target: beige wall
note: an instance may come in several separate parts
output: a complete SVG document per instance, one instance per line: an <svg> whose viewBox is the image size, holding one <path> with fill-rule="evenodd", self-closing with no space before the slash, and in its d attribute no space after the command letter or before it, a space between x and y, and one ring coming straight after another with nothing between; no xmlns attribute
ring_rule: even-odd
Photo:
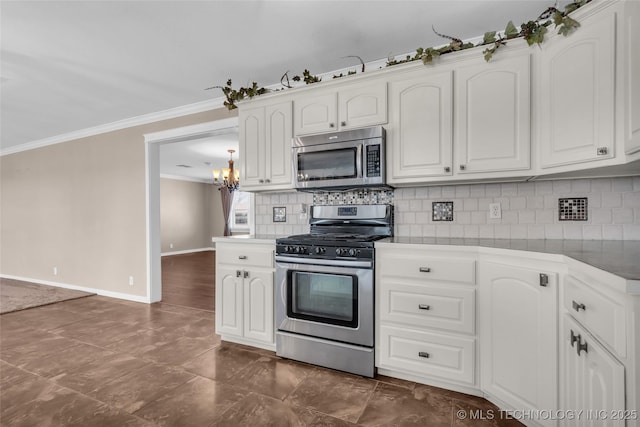
<svg viewBox="0 0 640 427"><path fill-rule="evenodd" d="M145 297L147 293L146 254L145 153L144 134L232 117L238 113L221 109L129 128L0 157L0 274ZM134 286L129 285L129 276L134 277ZM59 274L52 274L55 266Z"/></svg>
<svg viewBox="0 0 640 427"><path fill-rule="evenodd" d="M221 198L217 187L210 184L163 178L160 183L161 252L168 252L181 251L213 247L211 238L222 235L224 231L224 219L222 213Z"/></svg>

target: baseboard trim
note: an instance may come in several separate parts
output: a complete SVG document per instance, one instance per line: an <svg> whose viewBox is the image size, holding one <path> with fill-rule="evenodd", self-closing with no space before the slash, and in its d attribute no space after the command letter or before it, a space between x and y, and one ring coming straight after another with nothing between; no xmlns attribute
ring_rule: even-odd
<svg viewBox="0 0 640 427"><path fill-rule="evenodd" d="M200 252L207 251L215 251L215 248L211 247L207 247L205 248L201 248L185 250L178 251L166 252L161 253L161 256L168 256L184 254Z"/></svg>
<svg viewBox="0 0 640 427"><path fill-rule="evenodd" d="M140 296L94 288L85 287L63 283L17 276L2 274L0 274L1 278L11 279L51 286L75 290L87 292L109 297L131 301L145 303L151 303L147 296Z"/></svg>

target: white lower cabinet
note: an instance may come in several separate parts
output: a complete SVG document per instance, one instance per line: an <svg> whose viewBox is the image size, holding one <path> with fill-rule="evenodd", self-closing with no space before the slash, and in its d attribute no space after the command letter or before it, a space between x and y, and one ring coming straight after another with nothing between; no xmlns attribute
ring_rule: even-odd
<svg viewBox="0 0 640 427"><path fill-rule="evenodd" d="M381 374L486 397L503 411L497 417L509 414L528 426L640 426L640 293L634 282L562 256L477 247L451 247L444 245L376 243L376 366Z"/></svg>
<svg viewBox="0 0 640 427"><path fill-rule="evenodd" d="M561 398L561 408L578 411L579 417L563 420L562 424L566 426L625 426L625 367L611 355L600 343L569 315L565 314L562 318L562 325L561 329L562 339L560 352L562 393Z"/></svg>
<svg viewBox="0 0 640 427"><path fill-rule="evenodd" d="M611 288L617 277L592 268L572 268L563 283L560 338L560 402L563 409L576 409L583 412L579 420L565 420L560 424L568 426L640 426L640 420L640 352L638 344L640 297L627 295Z"/></svg>
<svg viewBox="0 0 640 427"><path fill-rule="evenodd" d="M527 268L522 265L534 265L535 261L521 260L517 263L481 261L479 267L479 334L481 338L480 368L482 389L490 399L511 409L522 410L554 410L558 409L557 384L557 327L558 275L555 271ZM538 420L543 425L556 425L554 420Z"/></svg>
<svg viewBox="0 0 640 427"><path fill-rule="evenodd" d="M428 250L415 245L394 245L376 249L376 365L380 373L478 395L476 361L475 309L476 303L475 274L476 262L472 255L462 252L443 253L439 251Z"/></svg>
<svg viewBox="0 0 640 427"><path fill-rule="evenodd" d="M216 275L216 331L225 340L267 349L275 350L274 323L274 293L273 245L244 243L238 244L217 242L216 247L217 254Z"/></svg>

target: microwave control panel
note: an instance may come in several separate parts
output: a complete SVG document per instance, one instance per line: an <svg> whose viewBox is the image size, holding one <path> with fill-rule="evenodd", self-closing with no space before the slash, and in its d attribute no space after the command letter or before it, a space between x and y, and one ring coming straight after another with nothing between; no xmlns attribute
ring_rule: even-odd
<svg viewBox="0 0 640 427"><path fill-rule="evenodd" d="M381 145L377 144L366 146L366 177L379 177L381 174L381 159L380 153Z"/></svg>

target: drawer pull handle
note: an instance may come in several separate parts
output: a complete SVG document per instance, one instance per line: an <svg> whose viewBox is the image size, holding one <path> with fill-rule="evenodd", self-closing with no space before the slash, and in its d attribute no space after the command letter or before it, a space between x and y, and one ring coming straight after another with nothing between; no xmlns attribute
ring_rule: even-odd
<svg viewBox="0 0 640 427"><path fill-rule="evenodd" d="M236 277L241 277L242 273L240 270L237 270L236 273Z"/></svg>
<svg viewBox="0 0 640 427"><path fill-rule="evenodd" d="M575 342L579 342L580 338L580 335L575 335L573 330L570 330L570 341L571 347L574 347Z"/></svg>
<svg viewBox="0 0 640 427"><path fill-rule="evenodd" d="M577 351L578 356L580 356L581 351L583 351L586 353L588 353L588 345L586 341L583 343L580 342L580 340L578 340ZM578 338L580 338L579 335Z"/></svg>
<svg viewBox="0 0 640 427"><path fill-rule="evenodd" d="M430 354L426 352L419 352L418 355L419 357L424 358L429 358L430 356Z"/></svg>
<svg viewBox="0 0 640 427"><path fill-rule="evenodd" d="M575 311L578 312L582 309L584 312L586 309L585 305L581 303L577 303L576 301L572 301L572 306Z"/></svg>
<svg viewBox="0 0 640 427"><path fill-rule="evenodd" d="M430 310L430 305L423 304L419 304L418 308L421 310Z"/></svg>
<svg viewBox="0 0 640 427"><path fill-rule="evenodd" d="M431 269L428 267L420 267L419 270L421 272L427 273L431 272Z"/></svg>
<svg viewBox="0 0 640 427"><path fill-rule="evenodd" d="M237 257L241 260L243 260L247 259L247 256L246 255L241 255Z"/></svg>
<svg viewBox="0 0 640 427"><path fill-rule="evenodd" d="M248 278L249 276L249 272L247 271L243 271L243 276L244 278Z"/></svg>

